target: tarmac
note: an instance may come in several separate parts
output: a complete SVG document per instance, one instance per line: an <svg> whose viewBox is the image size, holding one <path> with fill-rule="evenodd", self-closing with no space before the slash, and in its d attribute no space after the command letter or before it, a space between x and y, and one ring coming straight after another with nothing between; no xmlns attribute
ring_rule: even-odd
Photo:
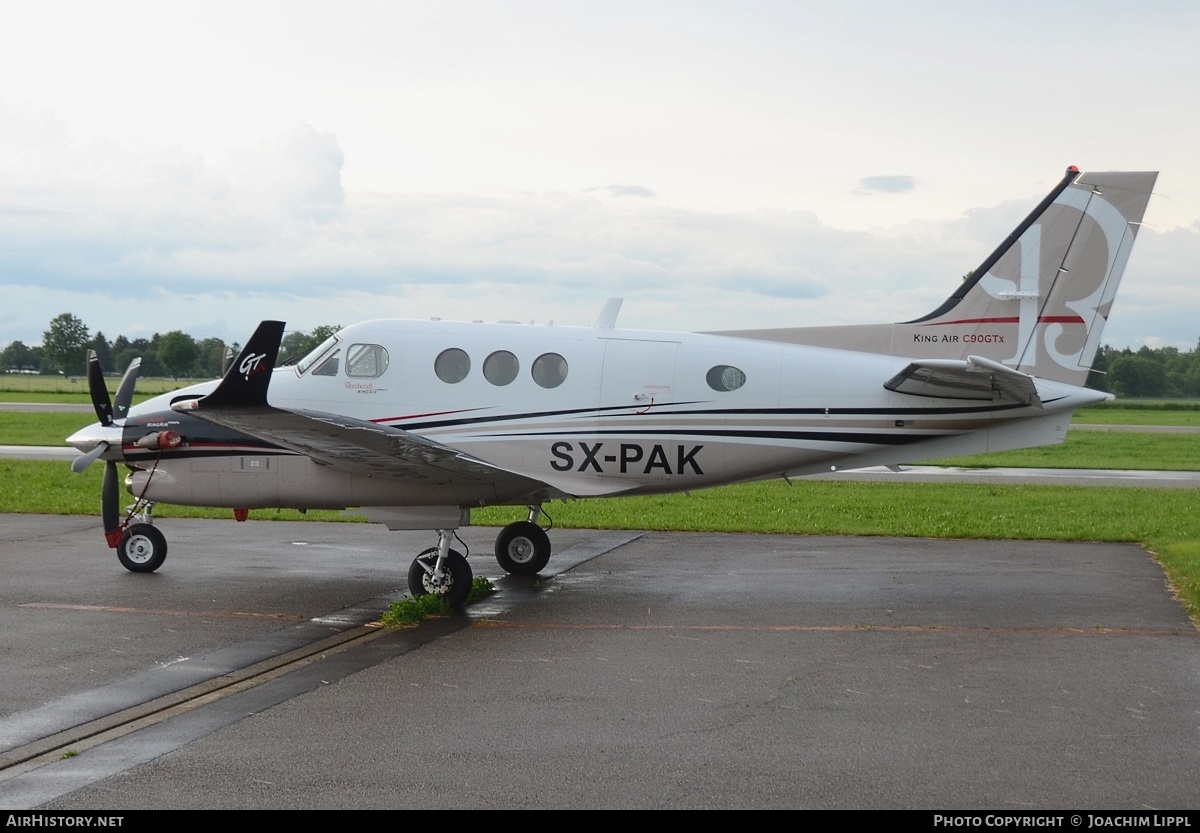
<svg viewBox="0 0 1200 833"><path fill-rule="evenodd" d="M404 589L408 562L432 537L359 524L165 520L170 555L159 573L134 575L121 569L92 518L9 515L0 519L0 802L5 809L280 808L899 808L1025 811L1044 809L1184 809L1200 807L1200 636L1151 556L1136 545L552 530L556 554L540 578L503 577L490 554L496 529L463 528L474 572L494 578L498 592L461 612L396 631L370 625ZM19 751L61 732L71 746L41 762L15 763ZM87 739L74 728L143 707L148 715ZM231 684L273 657L275 671ZM183 701L149 716L150 707L181 691Z"/></svg>

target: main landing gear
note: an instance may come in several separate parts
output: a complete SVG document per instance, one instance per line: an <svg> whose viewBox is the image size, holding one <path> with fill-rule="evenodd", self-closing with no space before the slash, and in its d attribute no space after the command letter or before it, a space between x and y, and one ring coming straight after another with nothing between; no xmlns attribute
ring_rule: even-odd
<svg viewBox="0 0 1200 833"><path fill-rule="evenodd" d="M542 513L541 506L531 506L528 520L511 524L502 529L495 542L495 555L500 567L510 574L525 575L535 575L545 568L551 555L551 544L546 532L536 523Z"/></svg>
<svg viewBox="0 0 1200 833"><path fill-rule="evenodd" d="M409 588L414 598L425 595L441 596L450 607L457 607L466 601L471 589L473 574L467 560L460 552L449 548L454 534L453 530L439 529L439 546L424 551L413 560L408 573Z"/></svg>
<svg viewBox="0 0 1200 833"><path fill-rule="evenodd" d="M458 607L468 598L473 580L473 574L465 556L449 547L455 535L453 529L438 529L439 545L419 553L411 564L408 574L409 589L413 596L432 595L442 596L450 607ZM503 528L497 537L495 544L496 559L501 568L510 574L523 575L535 575L546 567L552 552L549 537L536 521L544 514L540 506L530 506L527 520L513 523Z"/></svg>

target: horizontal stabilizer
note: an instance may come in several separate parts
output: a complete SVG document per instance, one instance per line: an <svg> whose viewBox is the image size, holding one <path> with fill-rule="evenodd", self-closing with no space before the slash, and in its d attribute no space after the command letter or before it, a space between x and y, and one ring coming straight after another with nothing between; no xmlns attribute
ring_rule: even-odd
<svg viewBox="0 0 1200 833"><path fill-rule="evenodd" d="M912 362L898 374L884 384L885 389L901 393L926 397L991 401L1001 400L1040 407L1042 403L1033 377L994 361L980 356L969 356L966 360L924 359Z"/></svg>

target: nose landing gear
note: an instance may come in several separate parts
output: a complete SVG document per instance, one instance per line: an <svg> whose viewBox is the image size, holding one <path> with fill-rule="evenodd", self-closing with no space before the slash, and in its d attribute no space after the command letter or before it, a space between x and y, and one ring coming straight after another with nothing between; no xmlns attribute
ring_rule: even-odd
<svg viewBox="0 0 1200 833"><path fill-rule="evenodd" d="M155 527L147 523L138 523L127 528L122 535L117 550L118 560L128 570L134 572L154 572L164 563L167 553L167 543L164 535Z"/></svg>

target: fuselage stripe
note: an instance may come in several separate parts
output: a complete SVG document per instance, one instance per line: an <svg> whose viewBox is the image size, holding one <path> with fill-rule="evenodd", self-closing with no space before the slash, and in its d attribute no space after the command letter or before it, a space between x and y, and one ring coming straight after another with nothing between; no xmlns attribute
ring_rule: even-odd
<svg viewBox="0 0 1200 833"><path fill-rule="evenodd" d="M626 430L530 432L483 435L487 438L518 438L522 439L546 436L592 436L599 438L614 436L637 436L646 438L684 436L699 438L748 438L752 439L813 440L825 442L878 444L883 445L900 445L952 436L957 432L944 432L933 434L896 434L834 431L781 431L719 430L651 430L630 429Z"/></svg>
<svg viewBox="0 0 1200 833"><path fill-rule="evenodd" d="M973 324L1019 324L1019 318L1015 316L993 317L967 319L960 319L945 321L934 321L925 323L921 326L939 326ZM1055 316L1038 316L1037 323L1085 324L1084 320L1079 315L1057 315Z"/></svg>

